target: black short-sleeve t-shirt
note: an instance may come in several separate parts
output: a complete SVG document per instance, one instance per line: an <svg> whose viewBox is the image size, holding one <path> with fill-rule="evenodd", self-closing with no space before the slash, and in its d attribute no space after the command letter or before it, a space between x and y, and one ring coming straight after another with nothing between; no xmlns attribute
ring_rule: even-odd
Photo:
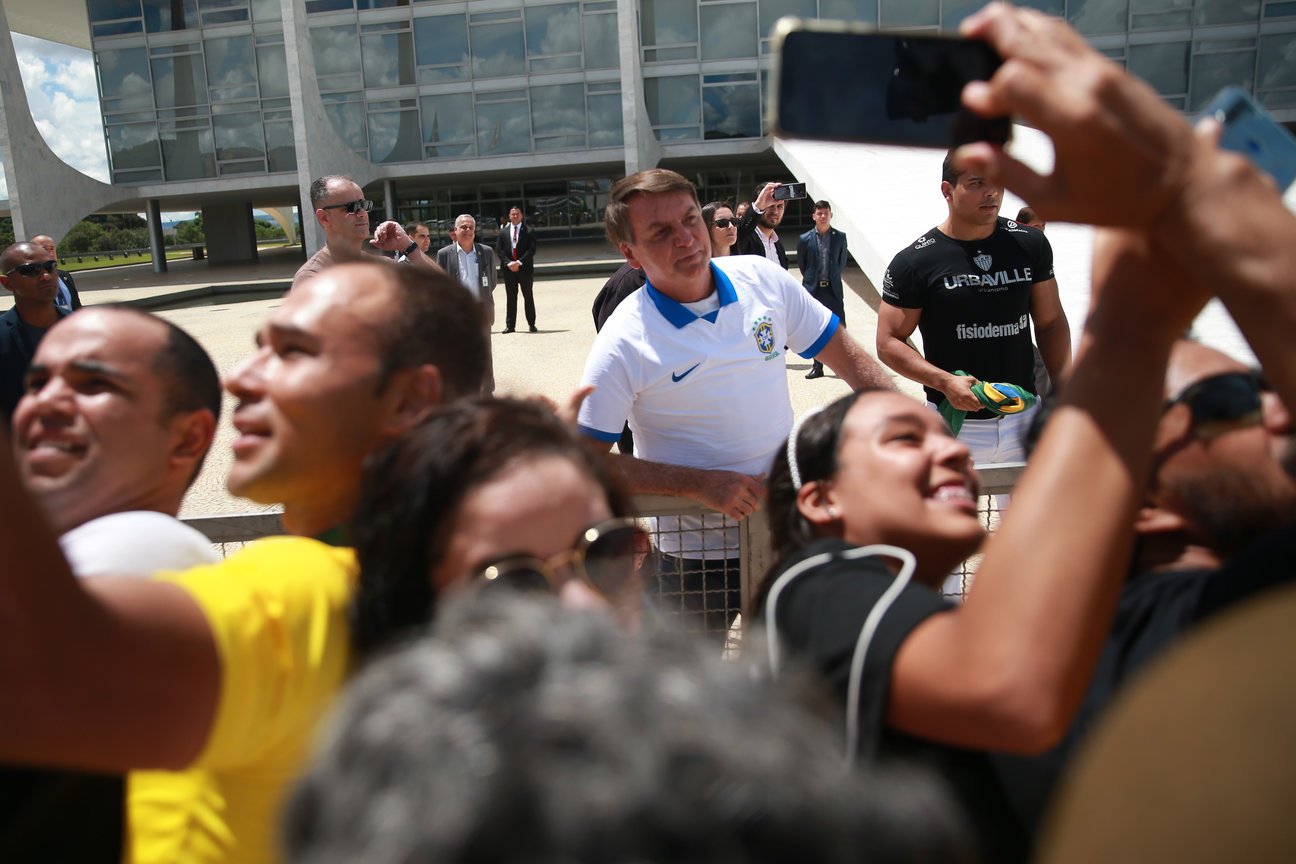
<svg viewBox="0 0 1296 864"><path fill-rule="evenodd" d="M859 738L876 746L861 745L860 758L921 764L945 780L964 809L981 842L981 860L999 862L1025 861L1029 852L1027 834L1009 803L987 752L964 749L910 736L884 726L893 664L900 647L918 625L931 616L952 610L955 606L928 587L910 582L899 592L880 620L867 650L859 692ZM759 615L770 638L776 639L784 652L825 676L844 708L856 644L866 619L897 579L881 557L847 557L854 547L840 540L820 540L783 562L771 577L774 581L794 568L803 568L779 592L768 594Z"/></svg>
<svg viewBox="0 0 1296 864"><path fill-rule="evenodd" d="M1034 391L1034 359L1030 322L1031 285L1054 278L1052 250L1042 231L1000 217L991 236L977 241L957 241L934 228L894 256L883 280L883 301L896 307L923 310L919 325L926 361L948 372L962 370L984 381L1013 383ZM946 397L937 389L925 387L928 399L939 405Z"/></svg>

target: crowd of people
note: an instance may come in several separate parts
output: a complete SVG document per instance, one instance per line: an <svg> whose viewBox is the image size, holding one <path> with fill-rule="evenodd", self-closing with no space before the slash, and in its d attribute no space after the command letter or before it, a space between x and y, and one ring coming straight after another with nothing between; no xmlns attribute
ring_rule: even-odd
<svg viewBox="0 0 1296 864"><path fill-rule="evenodd" d="M516 330L516 292L535 330L522 212L493 248L477 242L473 217L457 218L452 244L431 255L426 225L368 227L369 202L347 177L322 177L310 190L327 241L257 332L254 350L223 382L235 402L230 492L281 508L284 532L222 559L174 517L210 446L221 407L212 361L184 331L146 312L106 307L64 311L50 251L26 242L0 253L0 279L26 310L54 310L13 337L32 347L12 413L12 458L1 459L0 682L12 706L0 719L0 859L158 862L807 861L958 862L1069 861L1096 848L1109 860L1210 859L1222 845L1234 861L1291 860L1296 841L1285 812L1293 776L1290 652L1296 461L1293 433L1296 223L1271 182L1243 157L1220 149L1214 122L1193 126L1056 18L993 4L962 25L1006 59L994 78L965 88L965 107L986 116L1017 115L1053 137L1056 163L1043 175L987 143L951 150L940 181L950 216L895 257L884 288L876 359L845 330L841 277L847 246L824 199L797 247L802 279L788 274L774 182L756 189L747 208L701 203L687 178L658 168L627 176L609 191L607 236L626 260L592 310L599 329L573 400L564 406L490 396L491 293L501 275L510 291L506 330ZM1097 225L1090 310L1073 353L1042 227L997 215L1005 186L1043 218ZM724 633L739 605L733 521L767 510L777 564L759 581L740 658L728 659L696 633ZM1150 776L1129 740L1146 729L1169 730L1148 752L1177 770L1144 839L1124 846L1122 814L1100 804L1125 775ZM1246 710L1218 718L1140 696L1143 682L1194 695L1192 665L1247 657ZM1027 466L993 536L978 520L976 462L1019 446ZM798 419L790 409L784 356L789 349L835 372L853 393ZM1261 362L1257 371L1183 337L1210 297L1223 300ZM718 514L659 525L656 549L630 509L636 492L681 494ZM1196 752L1197 725L1266 759L1226 773ZM949 603L939 586L972 553L984 556L964 603ZM884 365L925 385L925 402L898 393ZM1245 814L1219 815L1238 787L1246 787Z"/></svg>

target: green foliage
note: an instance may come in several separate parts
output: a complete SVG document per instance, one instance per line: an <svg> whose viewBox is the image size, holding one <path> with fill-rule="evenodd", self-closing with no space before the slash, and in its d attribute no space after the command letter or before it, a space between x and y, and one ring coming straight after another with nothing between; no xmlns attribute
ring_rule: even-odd
<svg viewBox="0 0 1296 864"><path fill-rule="evenodd" d="M254 224L255 226L256 238L258 241L279 239L283 239L287 236L277 222L265 222L257 219Z"/></svg>
<svg viewBox="0 0 1296 864"><path fill-rule="evenodd" d="M10 217L0 217L0 249L5 248L15 242L15 237L13 229L12 220Z"/></svg>
<svg viewBox="0 0 1296 864"><path fill-rule="evenodd" d="M177 224L175 234L176 244L202 244L206 242L202 214L198 212L194 219Z"/></svg>

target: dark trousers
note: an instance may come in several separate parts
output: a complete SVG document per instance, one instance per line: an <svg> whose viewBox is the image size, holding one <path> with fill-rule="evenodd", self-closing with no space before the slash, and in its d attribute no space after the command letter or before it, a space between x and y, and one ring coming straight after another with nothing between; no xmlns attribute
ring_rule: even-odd
<svg viewBox="0 0 1296 864"><path fill-rule="evenodd" d="M697 633L721 646L725 643L730 625L741 610L741 587L740 560L736 558L711 560L676 557L659 552L654 593L652 600L662 613L677 616L686 631Z"/></svg>
<svg viewBox="0 0 1296 864"><path fill-rule="evenodd" d="M524 309L527 322L530 327L534 327L536 322L536 314L533 295L533 271L522 269L515 272L505 267L503 272L504 276L506 295L506 329L515 329L517 316L517 294L520 287L524 302Z"/></svg>

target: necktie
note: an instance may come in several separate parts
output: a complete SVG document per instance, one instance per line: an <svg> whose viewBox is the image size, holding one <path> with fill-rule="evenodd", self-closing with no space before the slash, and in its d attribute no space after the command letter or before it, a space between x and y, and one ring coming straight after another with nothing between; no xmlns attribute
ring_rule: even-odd
<svg viewBox="0 0 1296 864"><path fill-rule="evenodd" d="M518 259L517 249L518 239L518 226L514 225L512 229L512 255L514 261Z"/></svg>

